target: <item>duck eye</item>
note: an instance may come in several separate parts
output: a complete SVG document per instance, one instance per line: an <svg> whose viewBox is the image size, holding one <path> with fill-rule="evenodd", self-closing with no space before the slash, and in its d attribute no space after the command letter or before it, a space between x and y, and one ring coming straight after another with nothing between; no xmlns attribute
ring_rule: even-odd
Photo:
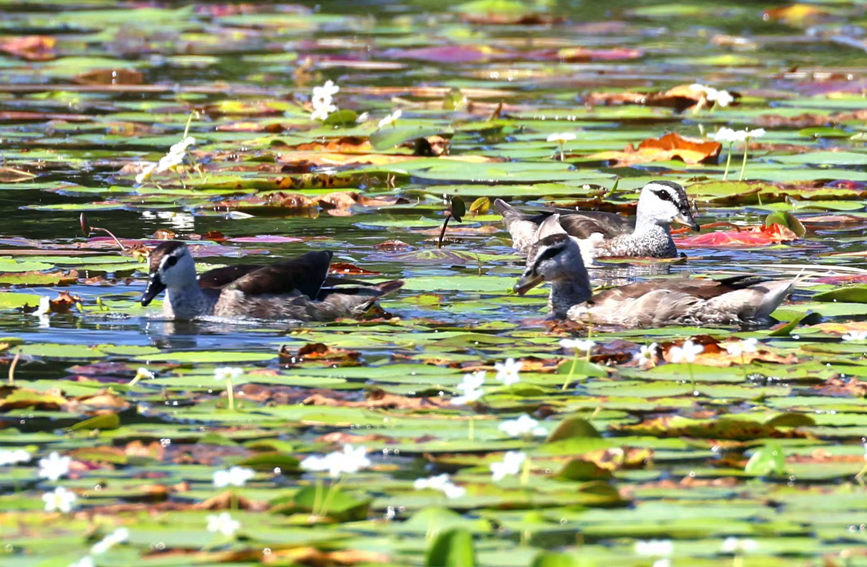
<svg viewBox="0 0 867 567"><path fill-rule="evenodd" d="M177 263L178 259L178 258L174 256L170 256L166 259L165 263L166 267L170 267L175 265Z"/></svg>

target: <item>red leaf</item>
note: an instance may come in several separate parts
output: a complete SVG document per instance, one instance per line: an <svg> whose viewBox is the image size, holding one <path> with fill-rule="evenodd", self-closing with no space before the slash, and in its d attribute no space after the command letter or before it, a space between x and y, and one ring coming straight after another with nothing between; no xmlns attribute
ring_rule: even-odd
<svg viewBox="0 0 867 567"><path fill-rule="evenodd" d="M740 231L734 230L713 232L682 238L674 239L677 247L702 247L706 246L723 247L742 247L765 246L799 239L797 235L786 227L773 223L770 227L758 226L752 226Z"/></svg>

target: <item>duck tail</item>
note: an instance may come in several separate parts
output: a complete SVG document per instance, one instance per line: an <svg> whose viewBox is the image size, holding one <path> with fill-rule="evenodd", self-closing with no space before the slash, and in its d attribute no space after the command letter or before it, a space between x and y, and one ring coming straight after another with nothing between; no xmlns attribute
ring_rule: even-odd
<svg viewBox="0 0 867 567"><path fill-rule="evenodd" d="M512 217L520 215L519 211L501 199L498 198L493 201L493 207L499 214L505 218L508 217Z"/></svg>
<svg viewBox="0 0 867 567"><path fill-rule="evenodd" d="M766 319L784 301L791 291L798 279L798 276L789 280L773 281L767 282L754 286L755 289L765 289L764 294L756 310L756 319Z"/></svg>
<svg viewBox="0 0 867 567"><path fill-rule="evenodd" d="M389 295L399 290L404 286L405 282L404 280L392 280L385 282L381 283L374 286L379 292L379 297Z"/></svg>

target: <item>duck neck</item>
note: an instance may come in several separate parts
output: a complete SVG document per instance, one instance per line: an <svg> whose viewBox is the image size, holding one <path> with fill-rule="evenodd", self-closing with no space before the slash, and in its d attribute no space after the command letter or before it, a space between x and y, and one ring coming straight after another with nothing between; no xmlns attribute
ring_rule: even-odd
<svg viewBox="0 0 867 567"><path fill-rule="evenodd" d="M208 310L209 303L208 299L199 287L198 282L194 280L191 284L167 288L166 293L166 300L163 305L164 314L170 318L179 319L191 319L206 314Z"/></svg>
<svg viewBox="0 0 867 567"><path fill-rule="evenodd" d="M591 290L588 276L585 270L584 273L575 277L559 279L552 281L550 297L550 307L555 318L566 318L569 308L574 305L582 303L591 298Z"/></svg>
<svg viewBox="0 0 867 567"><path fill-rule="evenodd" d="M636 217L636 222L634 232L636 234L646 234L651 233L665 236L666 238L670 238L670 223L666 223L645 215L638 213Z"/></svg>

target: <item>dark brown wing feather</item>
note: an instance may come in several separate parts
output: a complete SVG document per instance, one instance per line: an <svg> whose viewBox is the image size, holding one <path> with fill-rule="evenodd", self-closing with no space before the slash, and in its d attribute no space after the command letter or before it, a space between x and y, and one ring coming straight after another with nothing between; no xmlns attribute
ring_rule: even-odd
<svg viewBox="0 0 867 567"><path fill-rule="evenodd" d="M637 298L656 290L665 289L682 292L706 300L735 290L744 288L768 280L759 276L751 275L742 275L717 280L711 279L695 279L689 278L661 279L638 282L602 291L596 294L591 298L590 303L601 303L616 296L618 299Z"/></svg>
<svg viewBox="0 0 867 567"><path fill-rule="evenodd" d="M297 258L263 266L240 266L215 269L205 273L200 278L200 287L223 287L230 284L248 296L288 294L298 292L310 298L316 298L326 278L332 256L331 251L318 251L305 254Z"/></svg>
<svg viewBox="0 0 867 567"><path fill-rule="evenodd" d="M587 238L594 233L601 233L606 238L612 238L616 236L632 232L634 228L634 221L615 213L599 212L589 212L573 213L560 216L560 224L568 234L581 238Z"/></svg>
<svg viewBox="0 0 867 567"><path fill-rule="evenodd" d="M210 270L200 275L198 281L200 288L207 289L219 289L233 282L247 274L253 271L263 268L263 265L239 265L237 266L229 266Z"/></svg>

